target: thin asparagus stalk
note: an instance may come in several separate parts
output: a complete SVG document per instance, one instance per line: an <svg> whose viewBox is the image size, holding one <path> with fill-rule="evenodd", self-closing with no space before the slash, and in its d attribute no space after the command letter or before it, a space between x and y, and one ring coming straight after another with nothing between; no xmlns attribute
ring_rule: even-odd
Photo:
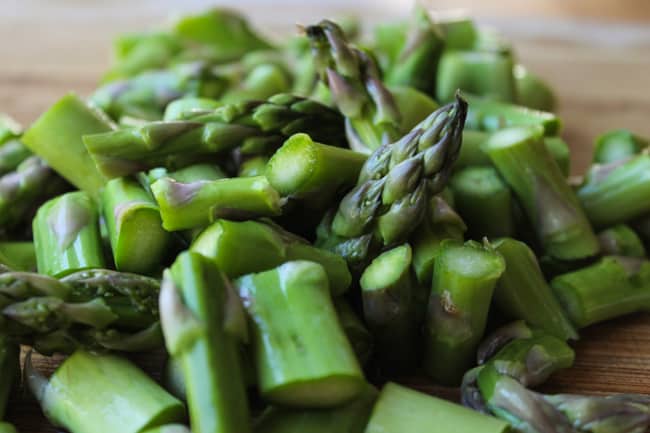
<svg viewBox="0 0 650 433"><path fill-rule="evenodd" d="M39 209L33 222L34 243L36 254L38 271L44 274L59 277L85 269L105 267L101 238L98 223L98 213L91 197L88 193L80 191L65 194L47 202Z"/></svg>
<svg viewBox="0 0 650 433"><path fill-rule="evenodd" d="M627 159L636 155L650 146L650 140L625 129L618 129L609 131L599 136L595 142L593 162L599 164L608 164Z"/></svg>
<svg viewBox="0 0 650 433"><path fill-rule="evenodd" d="M551 257L562 260L574 260L596 255L599 250L598 241L588 220L575 194L566 181L559 168L545 147L541 137L541 128L519 127L506 129L492 135L486 145L487 152L503 178L515 192L530 221L546 253Z"/></svg>
<svg viewBox="0 0 650 433"><path fill-rule="evenodd" d="M156 204L146 191L134 180L126 178L117 178L108 182L102 196L102 203L103 213L109 232L113 257L116 268L121 271L147 274L159 268L171 243L171 235L163 229L160 213Z"/></svg>
<svg viewBox="0 0 650 433"><path fill-rule="evenodd" d="M13 270L20 271L32 271L36 270L36 258L34 246L33 242L0 242L0 264L4 265Z"/></svg>
<svg viewBox="0 0 650 433"><path fill-rule="evenodd" d="M528 70L521 64L516 64L513 69L513 73L515 81L516 99L517 104L533 109L550 112L554 111L556 104L555 96L549 86L539 77Z"/></svg>
<svg viewBox="0 0 650 433"><path fill-rule="evenodd" d="M644 258L646 255L646 251L642 241L634 230L632 230L628 225L620 224L604 230L598 233L598 239L600 244L601 254L605 255L609 255Z"/></svg>
<svg viewBox="0 0 650 433"><path fill-rule="evenodd" d="M339 321L359 361L362 366L366 365L370 360L374 352L375 340L373 336L366 326L353 310L347 301L342 297L336 297L333 300Z"/></svg>
<svg viewBox="0 0 650 433"><path fill-rule="evenodd" d="M392 372L404 372L413 367L417 359L417 346L416 342L418 332L415 314L418 288L411 272L412 252L411 248L407 243L385 252L373 260L363 273L360 280L360 285L362 290L363 310L365 320L375 339L375 351L378 362L383 371Z"/></svg>
<svg viewBox="0 0 650 433"><path fill-rule="evenodd" d="M194 164L174 171L170 171L162 167L150 170L147 174L143 183L149 186L159 179L166 177L170 178L178 182L185 183L189 183L201 180L207 180L209 181L223 179L228 177L220 167L214 164L204 163L206 164Z"/></svg>
<svg viewBox="0 0 650 433"><path fill-rule="evenodd" d="M18 166L21 163L31 155L31 153L21 141L17 138L11 138L3 142L0 138L0 176L15 170ZM0 135L2 132L0 129Z"/></svg>
<svg viewBox="0 0 650 433"><path fill-rule="evenodd" d="M572 322L579 328L634 312L647 311L650 306L650 264L642 259L618 257L604 257L597 263L579 270L555 277L551 282L552 287Z"/></svg>
<svg viewBox="0 0 650 433"><path fill-rule="evenodd" d="M506 422L474 412L459 405L425 394L407 388L393 383L388 383L384 387L374 408L365 433L435 433L439 432L470 433L505 433L509 431L509 426Z"/></svg>
<svg viewBox="0 0 650 433"><path fill-rule="evenodd" d="M470 241L464 244L451 240L443 242L436 257L432 289L426 318L425 367L427 374L439 383L447 385L457 385L465 371L471 366L475 351L484 333L491 300L496 282L505 269L505 261L489 244L483 245Z"/></svg>
<svg viewBox="0 0 650 433"><path fill-rule="evenodd" d="M272 156L267 165L265 175L271 185L283 196L303 201L309 208L322 209L330 205L337 195L344 191L348 190L355 185L362 167L367 158L364 154L315 142L306 134L300 133L290 137L276 153Z"/></svg>
<svg viewBox="0 0 650 433"><path fill-rule="evenodd" d="M232 87L219 99L225 103L232 103L241 102L249 100L260 100L265 99L277 94L288 92L291 90L291 86L289 74L284 67L273 63L262 63L251 68L246 75L236 87Z"/></svg>
<svg viewBox="0 0 650 433"><path fill-rule="evenodd" d="M20 349L7 335L0 334L0 420L4 418L5 411L8 399L14 385L15 379L19 378L20 370L19 361ZM0 325L2 323L0 318Z"/></svg>
<svg viewBox="0 0 650 433"><path fill-rule="evenodd" d="M254 156L244 160L239 166L237 175L240 177L247 177L260 176L265 175L267 169L267 165L269 161L269 157L263 156Z"/></svg>
<svg viewBox="0 0 650 433"><path fill-rule="evenodd" d="M268 270L280 265L288 260L307 260L316 262L323 266L328 277L330 290L334 296L344 293L351 284L352 277L344 260L340 257L328 251L312 246L303 239L296 236L269 222L255 221L246 221L238 222L219 219L203 231L195 240L190 249L212 259L217 265L228 277L233 278L246 274Z"/></svg>
<svg viewBox="0 0 650 433"><path fill-rule="evenodd" d="M577 339L578 335L552 290L545 280L533 251L525 243L512 239L506 238L495 241L494 246L497 252L503 256L506 267L504 272L497 283L494 294L494 301L500 310L512 319L520 319L553 335L563 340L572 339Z"/></svg>
<svg viewBox="0 0 650 433"><path fill-rule="evenodd" d="M194 117L198 114L202 114L207 112L211 112L223 105L220 101L214 99L198 97L185 97L174 100L166 105L163 120L167 121L184 120Z"/></svg>
<svg viewBox="0 0 650 433"><path fill-rule="evenodd" d="M196 253L186 252L179 255L171 269L166 271L160 294L160 311L166 346L170 355L180 360L185 384L192 431L199 433L244 433L251 430L244 383L238 357L238 335L243 329L246 333L244 310L234 288L213 262Z"/></svg>
<svg viewBox="0 0 650 433"><path fill-rule="evenodd" d="M515 232L515 223L512 210L512 194L510 189L502 179L493 167L487 166L483 167L467 167L455 173L449 180L459 214L469 227L469 233L472 238L479 239L486 237L490 239L506 236L513 236Z"/></svg>
<svg viewBox="0 0 650 433"><path fill-rule="evenodd" d="M253 330L253 342L260 391L263 397L271 402L284 405L306 407L333 407L348 401L361 393L365 382L355 355L338 321L329 293L327 276L323 267L313 262L292 261L272 270L239 278L236 283L250 317Z"/></svg>
<svg viewBox="0 0 650 433"><path fill-rule="evenodd" d="M109 355L97 355L82 351L77 351L63 362L49 379L34 369L31 362L31 352L25 360L25 378L31 392L39 403L46 417L55 425L72 432L107 433L111 432L134 433L157 426L182 421L185 412L182 403L169 394L144 373L127 360Z"/></svg>
<svg viewBox="0 0 650 433"><path fill-rule="evenodd" d="M44 160L47 164L76 187L87 192L97 199L105 183L105 178L97 169L86 149L81 139L82 135L108 132L114 127L101 113L90 108L74 94L68 94L61 99L46 111L23 135L22 140L29 149Z"/></svg>

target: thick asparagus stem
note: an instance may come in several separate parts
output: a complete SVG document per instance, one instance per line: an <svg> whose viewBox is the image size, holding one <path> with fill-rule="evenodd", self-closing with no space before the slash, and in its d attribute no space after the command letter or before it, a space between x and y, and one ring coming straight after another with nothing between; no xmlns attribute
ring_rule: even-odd
<svg viewBox="0 0 650 433"><path fill-rule="evenodd" d="M150 170L145 177L146 181L144 183L149 186L159 179L166 177L170 178L178 182L185 183L189 183L201 180L207 180L209 181L222 179L228 177L220 167L214 164L194 164L175 171L170 171L162 167Z"/></svg>
<svg viewBox="0 0 650 433"><path fill-rule="evenodd" d="M517 104L533 109L550 112L554 111L556 104L555 96L549 86L539 77L529 71L520 64L516 64L513 69L513 73L515 81L516 99Z"/></svg>
<svg viewBox="0 0 650 433"><path fill-rule="evenodd" d="M69 94L61 99L46 111L25 133L22 138L23 142L37 155L41 157L47 164L76 187L85 191L97 198L105 183L105 178L97 169L86 149L81 139L82 135L106 132L112 130L112 125L101 113L91 109L74 94Z"/></svg>
<svg viewBox="0 0 650 433"><path fill-rule="evenodd" d="M330 289L333 295L339 295L345 292L351 283L352 278L345 261L334 253L312 246L303 239L296 236L269 222L255 221L249 221L237 222L219 219L203 231L195 240L190 249L213 260L222 271L229 277L234 278L246 274L268 270L280 265L288 260L307 260L319 263L325 269L329 282Z"/></svg>
<svg viewBox="0 0 650 433"><path fill-rule="evenodd" d="M36 371L31 364L31 352L25 360L25 377L30 390L39 403L46 417L55 425L73 432L107 433L111 432L134 433L157 426L181 421L185 415L182 403L169 394L144 373L128 361L118 357L107 355L96 355L83 351L77 351L59 366L49 380Z"/></svg>
<svg viewBox="0 0 650 433"><path fill-rule="evenodd" d="M171 235L163 229L160 213L156 204L146 191L136 181L126 178L118 178L108 182L102 196L102 203L103 213L109 232L114 262L117 270L145 274L158 270L171 242Z"/></svg>
<svg viewBox="0 0 650 433"><path fill-rule="evenodd" d="M506 238L495 241L494 246L497 252L503 256L506 267L497 284L494 294L494 300L499 309L512 319L520 319L551 334L563 340L570 339L577 339L578 335L552 290L545 280L533 251L525 243L512 239Z"/></svg>
<svg viewBox="0 0 650 433"><path fill-rule="evenodd" d="M496 169L489 167L467 167L454 174L450 179L450 183L458 212L469 228L469 233L472 238L479 239L486 237L491 239L506 236L513 236L515 232L515 223L512 210L512 194L510 189L501 178Z"/></svg>
<svg viewBox="0 0 650 433"><path fill-rule="evenodd" d="M574 192L567 183L558 166L544 146L539 128L527 127L505 129L491 136L486 145L487 152L501 175L514 191L532 224L538 238L547 254L554 258L562 260L573 260L592 256L598 253L599 247L597 239Z"/></svg>
<svg viewBox="0 0 650 433"><path fill-rule="evenodd" d="M505 269L505 261L489 244L481 245L472 241L463 244L456 241L448 240L443 242L436 257L432 289L426 318L425 367L427 374L443 385L457 385L465 371L471 366L475 351L485 330L487 315L496 282Z"/></svg>
<svg viewBox="0 0 650 433"><path fill-rule="evenodd" d="M38 271L44 274L58 277L84 269L105 267L102 245L98 222L98 213L90 195L84 192L79 191L65 194L47 202L39 209L33 222L33 229Z"/></svg>
<svg viewBox="0 0 650 433"><path fill-rule="evenodd" d="M416 342L418 324L415 317L418 286L411 272L412 253L411 248L408 244L403 244L382 254L372 261L362 274L360 282L362 293L364 318L375 338L375 351L378 362L383 371L390 372L404 372L413 367L417 359L417 346Z"/></svg>
<svg viewBox="0 0 650 433"><path fill-rule="evenodd" d="M0 242L0 264L4 265L13 270L20 271L36 271L36 258L34 246L33 242Z"/></svg>
<svg viewBox="0 0 650 433"><path fill-rule="evenodd" d="M388 383L384 387L374 408L365 433L435 433L439 432L470 433L505 433L509 431L509 427L506 422L474 412L463 407L435 397L415 391L393 383Z"/></svg>
<svg viewBox="0 0 650 433"><path fill-rule="evenodd" d="M340 324L348 339L362 367L367 364L374 352L375 340L373 336L364 323L357 315L350 306L348 302L342 297L336 297L333 300Z"/></svg>
<svg viewBox="0 0 650 433"><path fill-rule="evenodd" d="M205 226L220 218L245 219L263 216L276 216L280 214L282 201L277 191L273 189L264 176L242 178L229 178L212 181L197 181L189 183L177 182L170 178L163 178L158 180L151 185L151 190L160 209L164 229L170 231L187 229Z"/></svg>
<svg viewBox="0 0 650 433"><path fill-rule="evenodd" d="M20 373L19 361L20 349L7 335L0 334L0 421L4 418L7 401L15 381L18 377ZM0 319L0 325L2 325L2 319Z"/></svg>
<svg viewBox="0 0 650 433"><path fill-rule="evenodd" d="M650 146L650 140L646 138L637 135L628 130L622 129L618 129L609 131L599 136L596 140L595 144L593 162L599 164L608 164L627 159L634 156Z"/></svg>
<svg viewBox="0 0 650 433"><path fill-rule="evenodd" d="M637 233L627 225L623 224L619 224L602 231L597 234L602 255L611 255L644 258L646 255L646 251L642 241Z"/></svg>
<svg viewBox="0 0 650 433"><path fill-rule="evenodd" d="M367 156L347 149L339 148L315 142L306 134L300 134L292 135L272 157L267 164L265 175L272 187L276 189L283 197L289 197L303 201L309 208L322 209L330 206L336 196L354 186Z"/></svg>
<svg viewBox="0 0 650 433"><path fill-rule="evenodd" d="M244 383L238 357L237 333L246 322L245 313L235 290L214 263L197 253L185 252L178 257L170 270L166 272L160 294L160 312L166 345L170 355L181 361L185 383L192 431L199 433L244 433L250 431L250 423Z"/></svg>
<svg viewBox="0 0 650 433"><path fill-rule="evenodd" d="M322 266L312 262L292 261L270 271L244 276L237 280L240 295L251 318L259 386L262 396L269 401L284 405L306 407L332 407L348 401L362 392L365 382L356 357L339 323L329 294L327 277Z"/></svg>
<svg viewBox="0 0 650 433"><path fill-rule="evenodd" d="M604 257L597 263L579 270L555 277L551 282L552 287L572 322L579 328L634 312L647 311L650 307L650 263L644 260L635 258L615 257Z"/></svg>

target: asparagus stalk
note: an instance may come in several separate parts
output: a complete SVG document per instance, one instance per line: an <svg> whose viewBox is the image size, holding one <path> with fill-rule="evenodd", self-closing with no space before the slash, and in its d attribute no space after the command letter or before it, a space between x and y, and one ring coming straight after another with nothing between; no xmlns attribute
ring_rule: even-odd
<svg viewBox="0 0 650 433"><path fill-rule="evenodd" d="M0 333L0 420L4 418L5 411L7 402L16 378L18 378L20 371L19 362L20 348L15 343L11 341L9 337ZM2 323L0 318L0 325Z"/></svg>
<svg viewBox="0 0 650 433"><path fill-rule="evenodd" d="M166 255L171 242L171 237L162 227L162 222L159 210L152 198L136 181L125 178L117 178L108 182L102 196L103 213L109 232L114 262L117 270L145 274L156 270Z"/></svg>
<svg viewBox="0 0 650 433"><path fill-rule="evenodd" d="M361 169L367 156L347 149L339 148L315 142L306 133L292 135L272 157L267 164L265 175L271 185L283 196L303 201L309 208L322 209L330 205L337 195L344 191L348 190L355 185Z"/></svg>
<svg viewBox="0 0 650 433"><path fill-rule="evenodd" d="M425 330L426 335L425 348L425 369L428 375L440 383L446 385L457 385L465 371L471 366L474 353L484 333L491 299L496 282L505 269L505 261L489 244L481 245L472 241L463 244L456 241L448 240L443 242L436 257L432 289L427 312Z"/></svg>
<svg viewBox="0 0 650 433"><path fill-rule="evenodd" d="M19 272L7 272L0 274L0 325L9 336L22 344L32 345L39 352L49 354L57 352L70 353L79 347L98 350L137 351L149 350L161 346L161 337L158 322L157 300L159 287L159 281L147 277L106 270L93 270L74 273L59 279L33 273Z"/></svg>
<svg viewBox="0 0 650 433"><path fill-rule="evenodd" d="M393 85L388 87L393 95L397 107L401 115L400 131L410 131L433 112L441 106L428 95L412 87L406 86L397 86Z"/></svg>
<svg viewBox="0 0 650 433"><path fill-rule="evenodd" d="M509 317L513 319L520 319L551 334L563 340L578 338L578 334L569 320L551 288L546 282L533 251L524 243L510 238L497 240L494 244L495 250L504 257L506 269L497 283L494 294L494 300L499 309Z"/></svg>
<svg viewBox="0 0 650 433"><path fill-rule="evenodd" d="M282 65L271 63L262 63L251 68L246 75L236 87L231 87L220 99L225 103L233 103L251 100L260 100L268 98L274 95L290 91L291 87L290 78L287 70Z"/></svg>
<svg viewBox="0 0 650 433"><path fill-rule="evenodd" d="M19 165L21 163L32 154L18 138L11 138L4 142L0 137L0 176L15 170ZM0 134L2 134L2 130L0 128Z"/></svg>
<svg viewBox="0 0 650 433"><path fill-rule="evenodd" d="M257 221L246 221L238 222L219 219L203 231L195 240L190 249L212 259L222 271L229 277L234 278L247 274L269 270L289 260L307 260L316 262L323 266L328 277L330 290L334 296L344 293L351 284L352 277L344 260L340 257L328 251L312 246L303 239L296 236L269 222ZM255 256L255 260L250 259Z"/></svg>
<svg viewBox="0 0 650 433"><path fill-rule="evenodd" d="M531 127L508 128L491 136L486 145L487 152L503 178L514 191L532 224L545 251L551 257L562 260L573 260L592 256L598 253L599 245L591 226L585 215L575 194L567 183L559 168L544 146L541 136L541 129Z"/></svg>
<svg viewBox="0 0 650 433"><path fill-rule="evenodd" d="M378 362L383 371L396 372L403 372L413 367L417 358L417 344L418 324L414 316L417 308L417 284L411 272L412 252L411 248L408 244L404 244L388 251L375 258L362 274L360 284L362 290L363 310L365 320L375 338L375 350Z"/></svg>
<svg viewBox="0 0 650 433"><path fill-rule="evenodd" d="M220 179L213 181L197 181L189 183L181 183L169 178L163 178L158 180L151 185L152 192L159 207L164 229L170 231L194 228L205 226L220 218L245 219L263 216L275 216L280 215L282 202L278 193L269 183L263 175L254 177Z"/></svg>
<svg viewBox="0 0 650 433"><path fill-rule="evenodd" d="M178 359L169 356L165 364L162 375L162 382L166 390L171 394L183 402L187 402L187 392L182 362Z"/></svg>
<svg viewBox="0 0 650 433"><path fill-rule="evenodd" d="M163 117L164 121L185 120L207 112L212 112L224 104L214 99L198 97L183 97L172 101L166 105Z"/></svg>
<svg viewBox="0 0 650 433"><path fill-rule="evenodd" d="M138 433L148 428L181 421L184 415L183 404L169 394L144 373L128 361L118 357L107 355L97 355L82 351L77 351L63 362L49 379L43 376L32 366L30 352L25 361L25 377L30 390L39 403L46 417L55 425L73 432L101 433L106 432Z"/></svg>
<svg viewBox="0 0 650 433"><path fill-rule="evenodd" d="M629 130L623 129L618 129L609 131L599 136L595 142L593 162L599 164L605 164L617 162L634 156L650 146L650 140L635 134Z"/></svg>
<svg viewBox="0 0 650 433"><path fill-rule="evenodd" d="M260 392L265 399L274 403L291 406L310 407L333 407L348 401L361 393L365 382L354 353L338 321L329 293L327 276L323 267L313 262L293 261L266 272L247 275L236 280L240 295L251 318L253 342Z"/></svg>
<svg viewBox="0 0 650 433"><path fill-rule="evenodd" d="M111 130L113 126L101 113L90 108L74 94L68 94L61 99L46 111L23 135L22 140L29 149L44 160L47 164L76 187L87 192L96 199L105 183L105 178L97 169L86 149L81 139L82 135L87 134L103 133Z"/></svg>
<svg viewBox="0 0 650 433"><path fill-rule="evenodd" d="M449 180L459 214L469 227L470 236L475 239L486 237L491 239L506 236L513 236L515 232L515 223L512 210L512 194L510 189L502 179L494 167L467 167L455 173Z"/></svg>
<svg viewBox="0 0 650 433"><path fill-rule="evenodd" d="M250 431L249 415L243 378L239 363L237 341L239 332L245 329L246 320L244 310L234 289L215 264L197 253L185 252L178 257L170 270L166 271L160 294L160 311L166 346L170 355L180 360L185 382L192 431L199 433L211 432L218 433L244 433Z"/></svg>
<svg viewBox="0 0 650 433"><path fill-rule="evenodd" d="M458 13L458 9L447 12L443 11L438 14L435 21L442 29L445 39L445 48L448 50L471 50L477 46L478 30L472 19L465 14Z"/></svg>
<svg viewBox="0 0 650 433"><path fill-rule="evenodd" d="M635 231L631 229L628 225L620 224L604 230L598 233L598 238L602 255L609 255L644 258L646 255L646 251L642 241Z"/></svg>
<svg viewBox="0 0 650 433"><path fill-rule="evenodd" d="M513 71L516 94L516 100L517 104L533 109L550 112L554 111L556 104L555 96L547 84L539 77L529 71L520 64L515 64Z"/></svg>
<svg viewBox="0 0 650 433"><path fill-rule="evenodd" d="M34 271L36 268L36 259L34 245L32 242L0 242L0 264L4 265L13 270L20 271Z"/></svg>
<svg viewBox="0 0 650 433"><path fill-rule="evenodd" d="M182 183L190 183L195 181L204 180L209 181L223 179L228 177L220 167L214 164L203 163L205 164L194 164L174 171L170 171L162 167L150 170L146 175L143 182L141 182L149 187L157 180L167 177Z"/></svg>
<svg viewBox="0 0 650 433"><path fill-rule="evenodd" d="M558 276L551 281L551 285L554 291L572 322L579 328L634 312L647 311L650 306L650 266L646 260L611 256L603 258L597 263L579 270Z"/></svg>
<svg viewBox="0 0 650 433"><path fill-rule="evenodd" d="M477 413L450 402L391 383L384 385L364 433L435 433L439 432L470 433L505 433L509 431L509 423Z"/></svg>
<svg viewBox="0 0 650 433"><path fill-rule="evenodd" d="M360 364L363 366L369 362L374 351L375 339L362 320L357 315L346 300L342 297L336 297L333 300L340 324L348 339L355 353Z"/></svg>
<svg viewBox="0 0 650 433"><path fill-rule="evenodd" d="M254 157L247 158L240 164L237 173L238 177L247 177L260 176L265 175L269 158L265 156L252 156Z"/></svg>

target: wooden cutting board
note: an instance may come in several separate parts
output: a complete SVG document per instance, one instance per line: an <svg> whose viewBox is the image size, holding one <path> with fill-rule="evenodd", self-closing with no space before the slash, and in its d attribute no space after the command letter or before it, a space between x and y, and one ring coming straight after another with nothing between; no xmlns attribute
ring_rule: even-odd
<svg viewBox="0 0 650 433"><path fill-rule="evenodd" d="M589 163L593 138L608 128L628 127L650 137L650 32L647 25L611 24L550 18L483 18L479 20L497 27L513 42L521 62L548 80L558 92L561 115L565 123L564 136L573 149L574 173L580 173ZM163 21L168 11L178 7L172 0L135 2L124 0L108 2L73 0L24 0L3 11L0 23L0 111L11 113L26 125L63 94L72 90L84 95L92 91L109 62L108 53L111 37L126 30L139 30ZM650 393L650 316L638 315L586 329L576 345L577 359L574 367L558 374L543 387L543 391L598 394L621 392ZM345 2L335 1L338 7L318 5L296 7L297 2L279 1L290 5L253 0L249 11L253 20L271 34L292 32L293 24L312 22L324 16L339 16L356 12L345 8ZM24 433L54 432L27 393L12 396L7 417ZM368 8L363 11L364 18L371 22L402 13L407 9L386 1L386 8ZM457 397L457 391L433 386L418 378L402 380L418 388L453 399ZM161 370L162 356L155 355L138 355L135 360L155 377ZM50 372L58 360L37 358L37 367ZM201 1L188 1L188 7L198 6Z"/></svg>

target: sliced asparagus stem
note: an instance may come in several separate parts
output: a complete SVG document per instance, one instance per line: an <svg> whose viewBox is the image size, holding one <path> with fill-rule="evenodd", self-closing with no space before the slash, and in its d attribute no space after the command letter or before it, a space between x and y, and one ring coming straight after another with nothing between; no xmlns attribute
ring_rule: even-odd
<svg viewBox="0 0 650 433"><path fill-rule="evenodd" d="M260 392L268 401L284 405L306 407L332 407L345 403L361 393L365 382L356 357L339 323L329 294L327 277L322 266L312 262L293 261L269 271L245 276L237 280L240 295L250 316L253 329L253 342Z"/></svg>
<svg viewBox="0 0 650 433"><path fill-rule="evenodd" d="M259 272L271 269L289 260L307 260L319 263L325 268L329 283L330 290L334 296L344 293L351 284L352 278L345 261L335 254L308 244L305 240L294 235L271 223L258 221L246 221L238 222L219 219L203 231L195 240L190 249L212 259L223 272L229 277L234 278L250 273ZM255 256L255 260L249 259Z"/></svg>
<svg viewBox="0 0 650 433"><path fill-rule="evenodd" d="M88 193L79 191L65 194L47 202L39 209L33 222L34 244L36 252L37 266L39 273L57 277L64 276L70 273L86 269L105 267L98 221L98 213L91 197Z"/></svg>
<svg viewBox="0 0 650 433"><path fill-rule="evenodd" d="M628 130L622 129L609 131L599 136L596 140L595 144L593 162L599 164L608 164L627 159L636 155L646 148L650 147L650 140L646 138L637 135Z"/></svg>
<svg viewBox="0 0 650 433"><path fill-rule="evenodd" d="M382 254L372 261L362 274L360 281L362 292L364 318L375 338L375 351L378 362L383 371L395 373L408 371L413 368L418 357L417 344L418 323L415 317L418 287L411 270L412 254L411 246L404 244Z"/></svg>
<svg viewBox="0 0 650 433"><path fill-rule="evenodd" d="M237 335L241 330L241 325L246 323L245 313L235 290L214 263L196 253L186 252L179 255L171 269L166 272L160 294L160 311L166 346L171 356L178 358L182 366L192 431L199 433L245 433L250 431L250 419L243 378L239 363Z"/></svg>
<svg viewBox="0 0 650 433"><path fill-rule="evenodd" d="M494 294L494 300L499 309L509 317L513 319L520 319L553 335L563 340L572 339L577 339L578 335L552 290L545 280L533 251L525 243L512 239L506 238L495 241L494 246L497 252L503 256L506 267L497 284Z"/></svg>
<svg viewBox="0 0 650 433"><path fill-rule="evenodd" d="M468 225L470 236L475 239L481 239L485 237L492 239L505 236L513 236L515 232L515 223L512 210L512 194L510 189L502 179L494 167L467 167L454 174L450 180L451 189L454 195L457 210L462 218Z"/></svg>
<svg viewBox="0 0 650 433"><path fill-rule="evenodd" d="M20 350L19 346L14 343L7 335L0 334L0 420L4 418L7 402L15 381L19 377L20 371L19 360ZM3 325L2 319L0 317L0 325Z"/></svg>
<svg viewBox="0 0 650 433"><path fill-rule="evenodd" d="M598 253L599 247L597 239L574 192L567 183L558 166L544 146L539 128L527 127L505 129L491 136L486 145L486 150L502 177L514 191L532 224L545 251L551 257L562 260L574 260L592 256Z"/></svg>
<svg viewBox="0 0 650 433"><path fill-rule="evenodd" d="M555 277L551 282L552 287L572 322L579 328L635 312L646 311L650 308L650 264L643 259L619 257L604 257L597 263L579 270Z"/></svg>
<svg viewBox="0 0 650 433"><path fill-rule="evenodd" d="M505 433L509 431L508 423L470 410L450 402L391 383L384 385L364 433L428 433L443 432L466 433Z"/></svg>
<svg viewBox="0 0 650 433"><path fill-rule="evenodd" d="M97 355L82 351L77 351L63 362L48 380L33 368L31 361L31 352L25 360L25 377L30 390L39 403L46 417L55 425L73 432L107 432L138 433L145 429L171 423L183 421L184 413L183 404L169 394L144 373L127 360L112 355Z"/></svg>
<svg viewBox="0 0 650 433"><path fill-rule="evenodd" d="M598 238L601 250L601 254L606 255L611 255L644 258L646 255L646 251L642 241L634 230L627 225L623 224L619 224L602 231L598 234Z"/></svg>
<svg viewBox="0 0 650 433"><path fill-rule="evenodd" d="M362 367L367 364L373 354L374 350L375 340L373 336L366 326L353 310L347 301L342 297L338 297L333 299L334 304L338 317L340 323Z"/></svg>
<svg viewBox="0 0 650 433"><path fill-rule="evenodd" d="M427 312L425 328L426 337L425 346L425 369L428 375L439 383L446 385L458 385L464 372L472 366L475 351L484 333L490 304L496 282L505 269L505 261L489 244L483 245L470 241L464 244L457 241L448 240L443 242L436 257L432 289Z"/></svg>
<svg viewBox="0 0 650 433"><path fill-rule="evenodd" d="M36 258L34 244L31 242L0 242L0 264L4 265L13 270L18 271L36 271Z"/></svg>

